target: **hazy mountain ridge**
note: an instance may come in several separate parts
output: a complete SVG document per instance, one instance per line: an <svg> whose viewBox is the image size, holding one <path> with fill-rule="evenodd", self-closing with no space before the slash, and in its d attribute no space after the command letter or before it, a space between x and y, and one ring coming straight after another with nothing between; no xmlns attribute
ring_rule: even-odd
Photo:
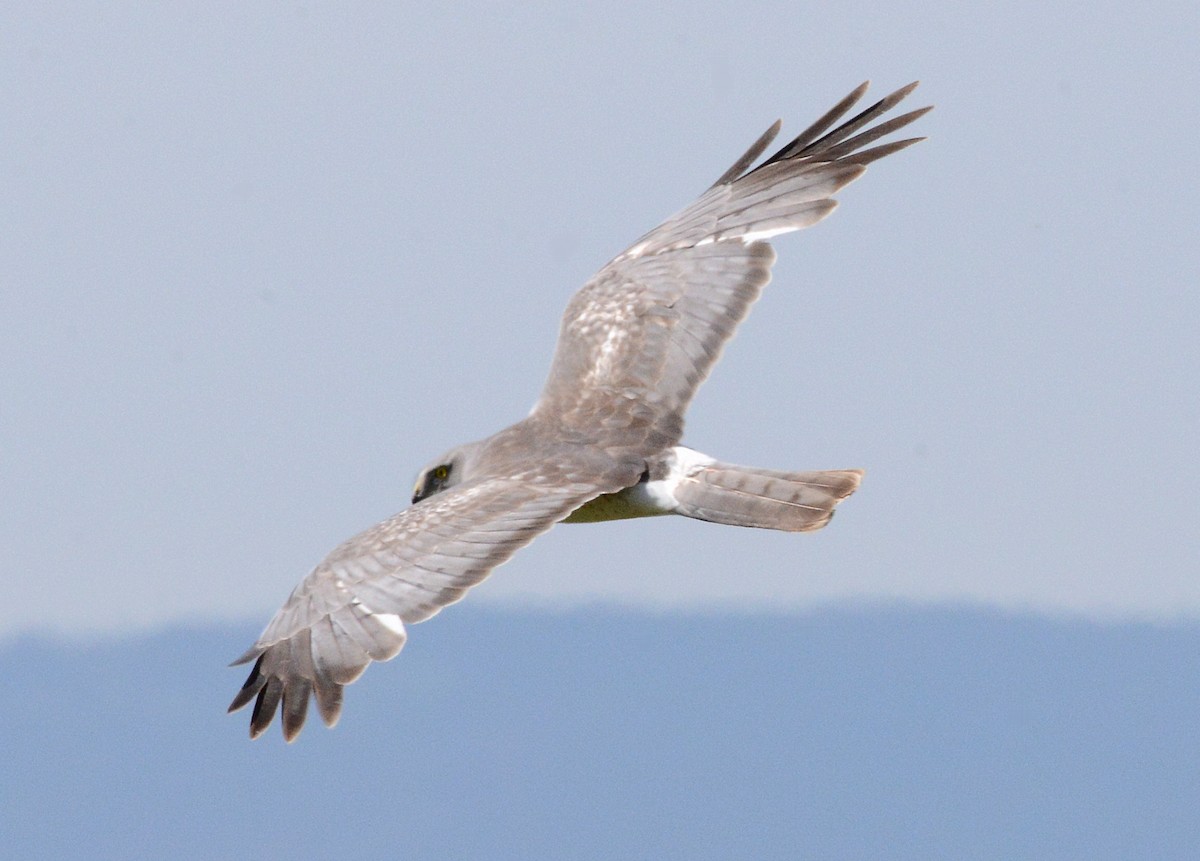
<svg viewBox="0 0 1200 861"><path fill-rule="evenodd" d="M350 688L344 722L330 733L313 718L296 745L283 746L277 731L253 745L245 739L247 714L222 715L244 672L223 667L256 632L245 626L217 626L86 645L23 638L0 649L0 668L11 696L0 725L8 754L2 789L5 842L16 857L315 857L343 851L423 857L560 858L659 857L1181 857L1200 840L1200 747L1195 730L1200 704L1200 626L1100 625L950 610L831 610L799 616L650 615L606 609L565 613L507 612L463 607L416 629L406 652Z"/></svg>

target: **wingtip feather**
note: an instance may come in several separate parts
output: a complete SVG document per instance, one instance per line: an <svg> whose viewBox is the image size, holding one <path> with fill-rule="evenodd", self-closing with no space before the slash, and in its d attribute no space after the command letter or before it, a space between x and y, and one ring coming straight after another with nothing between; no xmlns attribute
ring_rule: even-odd
<svg viewBox="0 0 1200 861"><path fill-rule="evenodd" d="M257 739L271 724L282 697L283 689L282 683L278 678L270 677L259 692L251 717L250 730L250 739Z"/></svg>
<svg viewBox="0 0 1200 861"><path fill-rule="evenodd" d="M244 707L259 693L266 681L265 677L260 673L261 663L261 656L256 663L242 687L235 696L227 710L227 713L233 713Z"/></svg>
<svg viewBox="0 0 1200 861"><path fill-rule="evenodd" d="M265 650L256 644L247 650L226 666L233 667L243 665L261 656Z"/></svg>

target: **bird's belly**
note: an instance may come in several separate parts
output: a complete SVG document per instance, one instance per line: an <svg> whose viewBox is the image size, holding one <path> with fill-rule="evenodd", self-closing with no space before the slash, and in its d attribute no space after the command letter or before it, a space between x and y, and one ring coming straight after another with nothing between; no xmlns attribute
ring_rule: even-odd
<svg viewBox="0 0 1200 861"><path fill-rule="evenodd" d="M663 493L663 482L651 481L641 483L614 493L601 495L578 508L562 522L567 523L586 523L664 515L674 513L675 499Z"/></svg>

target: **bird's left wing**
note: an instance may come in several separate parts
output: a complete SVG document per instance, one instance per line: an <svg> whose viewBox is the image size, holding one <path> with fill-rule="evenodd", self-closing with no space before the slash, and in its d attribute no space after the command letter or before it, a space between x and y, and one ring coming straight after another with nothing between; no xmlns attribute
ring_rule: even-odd
<svg viewBox="0 0 1200 861"><path fill-rule="evenodd" d="M596 484L552 481L536 475L473 480L445 491L382 522L336 547L296 588L255 643L235 664L256 661L247 681L228 708L233 712L257 698L251 720L251 737L257 737L269 726L281 701L283 733L288 742L297 737L305 720L310 694L315 696L322 719L331 727L341 714L343 686L355 680L371 661L386 661L398 653L406 640L405 624L422 621L455 601L518 550L599 492Z"/></svg>

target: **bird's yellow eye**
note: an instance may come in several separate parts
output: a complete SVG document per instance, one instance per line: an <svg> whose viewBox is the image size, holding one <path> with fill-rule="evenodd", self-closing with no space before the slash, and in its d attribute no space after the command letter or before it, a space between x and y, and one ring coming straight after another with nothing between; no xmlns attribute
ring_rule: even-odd
<svg viewBox="0 0 1200 861"><path fill-rule="evenodd" d="M440 481L444 481L448 476L450 471L448 465L439 465L433 471L434 478Z"/></svg>

